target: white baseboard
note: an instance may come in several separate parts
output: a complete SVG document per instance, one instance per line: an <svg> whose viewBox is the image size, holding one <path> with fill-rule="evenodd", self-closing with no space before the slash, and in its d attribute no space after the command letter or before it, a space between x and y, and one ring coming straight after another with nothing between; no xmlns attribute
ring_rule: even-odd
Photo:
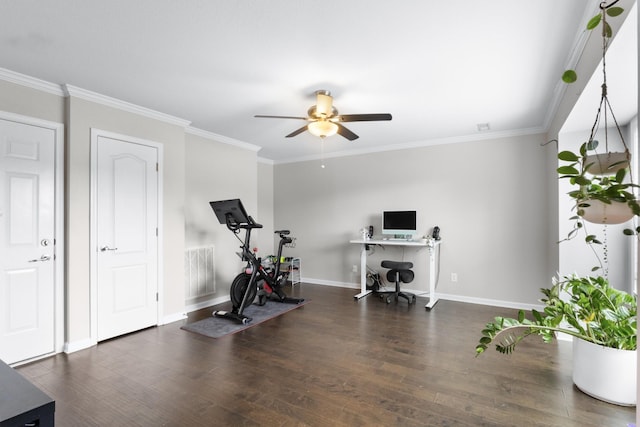
<svg viewBox="0 0 640 427"><path fill-rule="evenodd" d="M463 296L452 294L446 294L435 292L439 300L447 300L482 305L516 309L529 310L534 309L541 311L545 308L541 305L530 304L524 303L500 300L472 297ZM361 289L359 284L331 281L304 277L301 281L306 283L348 288L353 289ZM405 291L416 294L417 296L428 297L429 292L424 290L415 290L403 288Z"/></svg>
<svg viewBox="0 0 640 427"><path fill-rule="evenodd" d="M169 315L163 316L158 325L158 326L167 324L182 320L187 318L187 314L183 312L179 312L181 313L174 313Z"/></svg>
<svg viewBox="0 0 640 427"><path fill-rule="evenodd" d="M186 305L185 309L187 313L195 311L208 307L230 301L230 296L226 295L228 296L218 297L204 301L193 304Z"/></svg>
<svg viewBox="0 0 640 427"><path fill-rule="evenodd" d="M72 342L65 342L63 351L68 354L78 351L87 349L97 344L88 338L86 339L80 340Z"/></svg>
<svg viewBox="0 0 640 427"><path fill-rule="evenodd" d="M438 298L438 299L454 301L482 305L516 309L529 310L534 309L541 311L545 308L541 305L529 304L520 302L516 302L500 300L471 297L449 294L436 293ZM417 296L420 292L424 293L424 291L418 291ZM426 296L428 297L428 291Z"/></svg>
<svg viewBox="0 0 640 427"><path fill-rule="evenodd" d="M360 285L355 283L339 282L335 281L331 281L323 279L319 279L304 277L300 279L302 283L307 283L323 285L328 286L341 287L346 288L359 289Z"/></svg>

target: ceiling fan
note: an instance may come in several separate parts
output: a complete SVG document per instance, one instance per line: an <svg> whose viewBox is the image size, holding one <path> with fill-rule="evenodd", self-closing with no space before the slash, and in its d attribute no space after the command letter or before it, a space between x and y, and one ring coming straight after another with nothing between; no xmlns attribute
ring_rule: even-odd
<svg viewBox="0 0 640 427"><path fill-rule="evenodd" d="M296 136L303 132L308 130L310 133L323 139L337 133L351 141L360 137L342 125L341 122L372 121L388 121L392 119L391 114L386 113L364 114L348 114L342 115L338 114L338 110L333 106L333 98L328 90L316 90L316 105L311 106L307 112L307 117L291 116L259 115L253 116L259 118L274 118L295 119L308 121L309 123L287 135L287 138Z"/></svg>

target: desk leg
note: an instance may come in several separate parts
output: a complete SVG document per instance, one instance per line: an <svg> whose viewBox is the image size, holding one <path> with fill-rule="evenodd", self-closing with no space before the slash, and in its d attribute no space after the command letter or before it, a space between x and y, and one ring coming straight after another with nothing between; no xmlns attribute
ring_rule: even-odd
<svg viewBox="0 0 640 427"><path fill-rule="evenodd" d="M358 300L371 293L372 291L366 289L367 255L366 244L361 245L360 274L361 292L353 297Z"/></svg>
<svg viewBox="0 0 640 427"><path fill-rule="evenodd" d="M426 309L432 309L438 301L436 294L435 288L436 282L436 270L435 247L429 247L429 289L430 287L429 296L429 302L425 306Z"/></svg>

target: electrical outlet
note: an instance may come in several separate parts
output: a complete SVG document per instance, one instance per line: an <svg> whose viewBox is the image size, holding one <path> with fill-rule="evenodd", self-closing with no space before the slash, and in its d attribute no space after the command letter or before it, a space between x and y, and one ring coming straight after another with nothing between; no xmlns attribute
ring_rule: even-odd
<svg viewBox="0 0 640 427"><path fill-rule="evenodd" d="M451 282L456 282L458 281L458 277L457 273L451 273Z"/></svg>
<svg viewBox="0 0 640 427"><path fill-rule="evenodd" d="M352 272L354 273L358 273L358 267L357 265L353 265L352 268Z"/></svg>

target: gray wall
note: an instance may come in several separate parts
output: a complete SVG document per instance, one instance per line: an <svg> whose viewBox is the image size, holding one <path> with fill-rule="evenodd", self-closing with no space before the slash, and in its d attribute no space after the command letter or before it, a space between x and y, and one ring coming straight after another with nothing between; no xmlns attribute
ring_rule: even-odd
<svg viewBox="0 0 640 427"><path fill-rule="evenodd" d="M172 316L184 312L184 295L183 291L184 271L183 257L184 243L184 191L185 185L184 128L82 99L71 96L67 98L66 129L67 134L66 149L65 205L66 227L66 287L67 343L83 343L90 337L90 302L89 285L90 281L89 258L91 249L89 245L90 173L90 129L95 128L148 140L163 144L164 164L161 170L163 177L163 254L163 317Z"/></svg>
<svg viewBox="0 0 640 427"><path fill-rule="evenodd" d="M65 95L59 86L53 85L40 90L0 80L0 110L65 124L65 241L66 245L65 286L65 346L71 351L90 346L90 267L89 263L90 159L90 133L93 128L153 141L163 145L164 163L162 170L164 187L163 198L163 300L162 313L164 319L177 319L185 310L184 267L184 249L188 246L212 244L216 245L218 293L213 297L228 299L229 284L242 265L235 253L239 244L231 232L218 223L208 205L208 201L240 197L251 215L257 216L260 211L266 224L264 232L256 233L256 239L263 238L266 252L272 252L273 208L273 170L271 165L262 165L259 179L256 150L240 148L186 132L183 126L112 107L80 97ZM257 187L261 187L260 210Z"/></svg>
<svg viewBox="0 0 640 427"><path fill-rule="evenodd" d="M240 243L224 225L220 224L209 205L209 201L223 200L240 198L249 215L255 216L258 210L257 179L257 157L255 152L187 133L185 163L189 166L186 170L185 203L185 248L215 245L216 283L216 293L206 299L229 299L229 286L244 264L235 253L239 250ZM195 305L201 301L189 301Z"/></svg>
<svg viewBox="0 0 640 427"><path fill-rule="evenodd" d="M257 184L258 198L258 212L255 219L265 227L259 231L257 243L260 252L264 255L274 254L278 247L273 244L277 240L273 234L274 230L274 169L272 163L262 161L257 164L258 170L258 180Z"/></svg>
<svg viewBox="0 0 640 427"><path fill-rule="evenodd" d="M275 165L274 175L275 227L291 228L298 238L296 255L302 257L302 276L304 280L328 284L358 286L359 274L352 271L353 265L359 265L359 246L347 243L358 236L359 229L370 224L380 231L382 210L418 210L418 229L427 235L435 224L441 226L442 239L438 291L453 298L497 303L538 304L539 288L549 284L555 267L548 257L548 252L556 243L549 231L550 203L549 193L556 194L555 181L546 178L551 157L542 143L547 142L544 135L530 135L477 142L443 145L330 159L325 160L326 168L322 169L319 161ZM378 271L381 258L414 261L416 278L409 288L426 292L428 288L427 250L377 248L368 265ZM451 273L458 273L458 282L451 282Z"/></svg>
<svg viewBox="0 0 640 427"><path fill-rule="evenodd" d="M15 84L5 81L0 78L0 109L12 113L52 121L58 123L64 123L65 119L65 100L61 88L55 89L55 85L51 85L51 91L47 92Z"/></svg>
<svg viewBox="0 0 640 427"><path fill-rule="evenodd" d="M154 141L163 144L165 164L162 171L164 184L163 203L164 262L163 269L163 317L171 317L184 312L183 267L184 227L184 128L179 126L71 96L66 98L62 90L55 84L40 90L0 80L0 110L65 124L65 262L65 341L69 349L80 349L90 344L90 301L89 286L90 280L89 257L90 161L90 129L95 128Z"/></svg>

